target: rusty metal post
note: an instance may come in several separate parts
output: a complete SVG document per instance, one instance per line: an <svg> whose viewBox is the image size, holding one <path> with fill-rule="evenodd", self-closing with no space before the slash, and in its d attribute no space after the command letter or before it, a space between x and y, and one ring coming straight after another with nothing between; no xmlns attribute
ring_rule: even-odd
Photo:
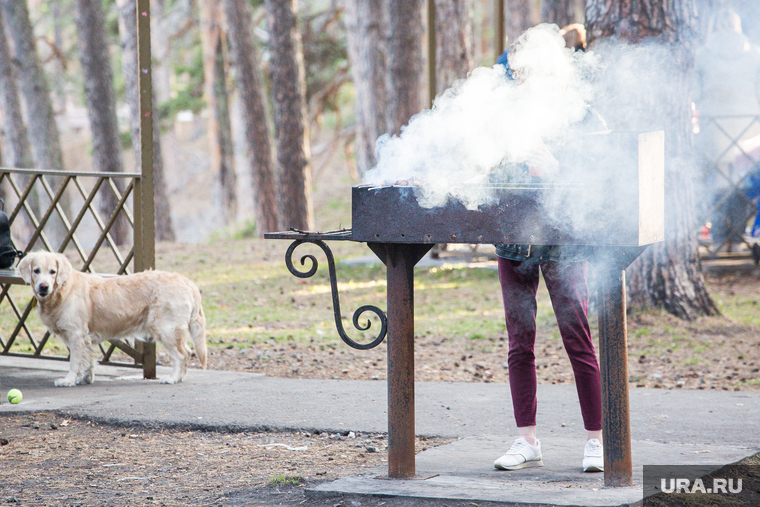
<svg viewBox="0 0 760 507"><path fill-rule="evenodd" d="M414 266L430 249L433 245L413 244L368 244L386 266L387 282L387 307L388 329L387 339L388 355L388 477L401 479L414 477L416 473L415 462L414 335Z"/></svg>
<svg viewBox="0 0 760 507"><path fill-rule="evenodd" d="M155 268L155 221L154 198L154 167L152 79L150 24L150 0L136 0L137 42L137 59L139 98L140 130L141 178L137 179L135 192L133 200L135 217L134 230L135 270L141 271ZM148 379L156 378L156 343L146 343L142 345L144 377Z"/></svg>
<svg viewBox="0 0 760 507"><path fill-rule="evenodd" d="M632 486L632 468L628 378L628 367L625 286L625 271L613 267L600 269L598 292L598 308L599 348L602 389L604 455L604 478L605 486Z"/></svg>

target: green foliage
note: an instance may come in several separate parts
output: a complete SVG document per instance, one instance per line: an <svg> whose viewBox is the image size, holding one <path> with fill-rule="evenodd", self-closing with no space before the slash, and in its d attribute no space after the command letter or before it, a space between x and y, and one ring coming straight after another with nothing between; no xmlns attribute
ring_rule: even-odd
<svg viewBox="0 0 760 507"><path fill-rule="evenodd" d="M340 110L342 104L340 100L346 98L341 93L344 81L341 77L346 75L349 67L348 63L346 35L340 20L339 12L328 5L325 9L303 15L301 20L302 26L303 52L306 81L306 99L311 103L316 100L321 113Z"/></svg>
<svg viewBox="0 0 760 507"><path fill-rule="evenodd" d="M241 225L243 226L233 233L233 238L237 240L242 239L248 239L255 238L257 233L256 222L253 220L248 220Z"/></svg>
<svg viewBox="0 0 760 507"><path fill-rule="evenodd" d="M131 130L127 130L125 131L120 131L120 135L121 143L123 149L128 149L132 147L132 141Z"/></svg>
<svg viewBox="0 0 760 507"><path fill-rule="evenodd" d="M737 295L729 299L719 300L716 302L722 314L733 321L748 325L756 326L760 327L760 304L755 296Z"/></svg>
<svg viewBox="0 0 760 507"><path fill-rule="evenodd" d="M296 486L305 482L303 477L299 474L294 476L290 476L283 473L281 473L274 476L270 479L270 485L275 486Z"/></svg>
<svg viewBox="0 0 760 507"><path fill-rule="evenodd" d="M187 61L182 61L175 64L173 70L176 77L176 84L172 98L158 106L159 113L161 118L172 118L178 111L189 110L199 114L207 105L203 98L204 90L204 76L202 48L200 44L196 44L189 49Z"/></svg>

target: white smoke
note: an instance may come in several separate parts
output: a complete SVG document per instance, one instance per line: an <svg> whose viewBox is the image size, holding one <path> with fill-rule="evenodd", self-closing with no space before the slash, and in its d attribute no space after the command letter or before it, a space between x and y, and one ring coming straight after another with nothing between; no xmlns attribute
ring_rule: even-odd
<svg viewBox="0 0 760 507"><path fill-rule="evenodd" d="M543 24L529 30L518 40L519 48L510 50L510 65L519 71L516 81L508 78L503 65L475 69L467 79L458 82L436 99L432 108L415 115L398 136L381 136L376 147L377 166L366 173L364 183L378 185L412 182L420 187L418 198L423 207L443 206L451 198L458 199L470 210L489 200L488 188L478 184L487 173L503 163L511 164L525 162L531 152L542 143L561 144L564 136L568 135L570 125L583 119L587 112L587 104L593 100L593 76L599 66L599 59L592 53L575 52L566 48L556 25Z"/></svg>

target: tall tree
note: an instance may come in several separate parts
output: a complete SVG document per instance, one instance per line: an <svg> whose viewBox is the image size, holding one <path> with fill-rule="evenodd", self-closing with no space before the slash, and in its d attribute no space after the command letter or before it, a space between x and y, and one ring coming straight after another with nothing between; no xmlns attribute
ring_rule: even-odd
<svg viewBox="0 0 760 507"><path fill-rule="evenodd" d="M505 29L507 41L506 46L516 39L519 35L530 27L538 23L539 19L539 13L533 2L528 2L524 0L505 0L504 8L506 17L506 25Z"/></svg>
<svg viewBox="0 0 760 507"><path fill-rule="evenodd" d="M387 124L390 133L399 134L402 126L406 124L413 115L420 111L421 107L422 47L422 0L389 0L388 76Z"/></svg>
<svg viewBox="0 0 760 507"><path fill-rule="evenodd" d="M10 49L7 42L5 29L3 21L2 10L0 10L0 111L2 111L2 136L3 142L2 151L3 159L2 164L9 167L22 168L32 168L33 162L27 130L23 118L14 72ZM14 222L14 235L26 243L25 239L31 236L34 230L31 223L24 214L19 214L20 221ZM35 193L31 193L28 201L36 215L39 216L39 204ZM27 183L27 178L21 178L22 183ZM7 202L7 195L2 196Z"/></svg>
<svg viewBox="0 0 760 507"><path fill-rule="evenodd" d="M584 15L584 4L583 0L542 0L541 5L541 19L543 22L554 23L561 27L565 26L569 24L583 21Z"/></svg>
<svg viewBox="0 0 760 507"><path fill-rule="evenodd" d="M662 308L675 315L687 319L719 312L706 290L697 252L693 181L694 167L691 148L689 84L693 58L695 18L693 0L659 0L649 3L618 0L587 0L586 20L591 41L608 62L611 72L626 72L626 76L636 76L637 86L610 90L619 97L625 95L624 100L603 112L612 129L654 130L664 127L666 136L665 175L665 241L648 248L628 270L629 294L633 308Z"/></svg>
<svg viewBox="0 0 760 507"><path fill-rule="evenodd" d="M110 54L108 41L106 36L104 15L101 0L75 0L74 9L79 45L79 58L84 76L85 99L91 128L94 169L99 172L123 172L122 150L116 113L116 105ZM100 191L100 211L104 218L108 218L116 209L118 202L116 195L108 187ZM112 236L117 244L125 244L127 240L127 224L122 212L111 229Z"/></svg>
<svg viewBox="0 0 760 507"><path fill-rule="evenodd" d="M10 0L1 0L1 4L6 28L12 42L13 52L19 86L25 109L32 154L36 168L65 171L61 145L47 80L40 63L26 1ZM65 234L62 223L54 213L50 219L48 231L54 242L62 240ZM68 211L68 199L64 196L60 203L64 213Z"/></svg>
<svg viewBox="0 0 760 507"><path fill-rule="evenodd" d="M14 70L2 20L2 14L0 10L0 110L2 114L3 153L4 163L10 167L23 168L31 168L33 164L30 146L19 100L18 90L14 77Z"/></svg>
<svg viewBox="0 0 760 507"><path fill-rule="evenodd" d="M436 42L436 60L437 64L436 79L437 94L443 91L452 85L455 80L465 78L473 66L473 0L435 0Z"/></svg>
<svg viewBox="0 0 760 507"><path fill-rule="evenodd" d="M33 155L36 163L42 169L64 170L63 158L47 81L39 61L33 32L26 1L10 0L2 0L2 8L6 26L13 44L14 56L17 65L20 88L27 111L28 123Z"/></svg>
<svg viewBox="0 0 760 507"><path fill-rule="evenodd" d="M310 146L306 111L305 84L302 43L297 21L298 7L296 0L265 0L269 33L270 68L273 92L274 114L277 152L277 166L280 184L280 226L284 228L313 229L314 223L311 184Z"/></svg>
<svg viewBox="0 0 760 507"><path fill-rule="evenodd" d="M243 126L248 154L251 165L250 171L252 180L255 215L258 236L262 238L265 232L276 230L278 226L277 195L271 148L271 139L269 131L260 75L258 51L254 44L249 27L251 23L251 13L246 0L224 0L224 3L237 88L239 93L244 120Z"/></svg>
<svg viewBox="0 0 760 507"><path fill-rule="evenodd" d="M201 33L203 52L203 62L205 82L205 97L209 113L207 122L211 153L212 170L221 188L222 194L222 206L226 223L234 222L237 212L237 190L229 99L226 67L227 41L226 28L223 17L223 8L221 0L209 0L200 3Z"/></svg>
<svg viewBox="0 0 760 507"><path fill-rule="evenodd" d="M359 177L376 165L375 144L378 137L386 132L386 52L385 33L387 25L387 17L385 9L385 3L374 0L344 0L344 15L352 77L356 95L355 102L356 131L355 138L355 156Z"/></svg>
<svg viewBox="0 0 760 507"><path fill-rule="evenodd" d="M118 0L119 16L119 26L122 54L122 67L124 75L127 101L130 108L131 139L135 158L135 164L139 165L141 157L139 99L137 57L137 41L136 0ZM166 182L162 152L160 130L158 122L158 115L153 114L153 144L154 158L153 162L154 180L154 193L156 233L156 238L160 241L175 241L175 235L171 217L171 208L167 193Z"/></svg>

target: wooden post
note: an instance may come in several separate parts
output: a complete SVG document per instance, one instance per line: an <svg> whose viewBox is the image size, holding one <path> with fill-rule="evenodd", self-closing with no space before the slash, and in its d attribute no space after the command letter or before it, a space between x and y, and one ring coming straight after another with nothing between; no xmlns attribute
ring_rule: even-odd
<svg viewBox="0 0 760 507"><path fill-rule="evenodd" d="M150 0L136 0L138 79L139 94L141 174L141 178L137 179L134 197L134 229L135 271L142 271L155 268L155 234L153 116L150 23ZM147 343L142 345L144 378L156 378L156 343Z"/></svg>
<svg viewBox="0 0 760 507"><path fill-rule="evenodd" d="M495 52L494 61L505 51L505 41L506 35L505 30L504 7L504 0L494 0L494 38L495 36L494 45Z"/></svg>
<svg viewBox="0 0 760 507"><path fill-rule="evenodd" d="M428 80L428 107L431 108L437 92L437 64L436 17L435 0L427 0L427 7L426 11L427 17L427 62L428 70L427 74Z"/></svg>

